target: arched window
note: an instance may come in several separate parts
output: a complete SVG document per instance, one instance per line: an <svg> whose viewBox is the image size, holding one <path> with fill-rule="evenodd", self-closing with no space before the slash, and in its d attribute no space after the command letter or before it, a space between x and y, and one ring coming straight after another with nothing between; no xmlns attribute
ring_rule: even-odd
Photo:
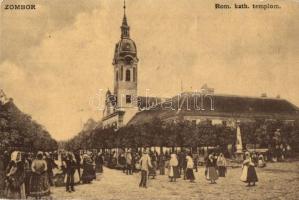
<svg viewBox="0 0 299 200"><path fill-rule="evenodd" d="M133 81L136 82L137 74L136 72L136 68L134 66L133 71Z"/></svg>
<svg viewBox="0 0 299 200"><path fill-rule="evenodd" d="M121 66L120 79L122 82L123 78L123 66Z"/></svg>
<svg viewBox="0 0 299 200"><path fill-rule="evenodd" d="M130 81L130 70L128 68L126 71L126 80L125 78L126 81Z"/></svg>
<svg viewBox="0 0 299 200"><path fill-rule="evenodd" d="M116 81L118 81L118 71L116 71Z"/></svg>

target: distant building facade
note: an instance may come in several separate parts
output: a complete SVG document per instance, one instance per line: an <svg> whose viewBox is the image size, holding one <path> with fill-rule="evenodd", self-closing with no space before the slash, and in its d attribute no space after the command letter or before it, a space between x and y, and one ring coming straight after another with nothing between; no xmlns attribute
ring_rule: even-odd
<svg viewBox="0 0 299 200"><path fill-rule="evenodd" d="M280 120L286 123L293 123L294 121L299 119L299 111L296 106L286 100L278 98L255 97L251 97L231 95L205 93L185 92L183 93L155 106L150 108L150 109L139 112L130 120L129 125L137 125L150 122L157 118L163 121L169 122L172 121L187 120L195 124L203 123L218 124L226 124L224 125L235 127L237 122L253 122L259 119L268 120Z"/></svg>

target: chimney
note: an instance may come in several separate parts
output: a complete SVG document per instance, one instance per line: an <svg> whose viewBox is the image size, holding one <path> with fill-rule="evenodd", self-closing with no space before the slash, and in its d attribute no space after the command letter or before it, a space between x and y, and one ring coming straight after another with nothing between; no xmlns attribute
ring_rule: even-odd
<svg viewBox="0 0 299 200"><path fill-rule="evenodd" d="M214 88L211 88L207 86L209 85L205 84L201 87L201 92L204 94L214 94Z"/></svg>

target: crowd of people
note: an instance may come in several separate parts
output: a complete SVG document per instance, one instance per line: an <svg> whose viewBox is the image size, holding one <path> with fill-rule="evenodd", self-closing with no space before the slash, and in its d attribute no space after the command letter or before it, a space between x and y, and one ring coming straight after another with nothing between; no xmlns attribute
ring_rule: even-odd
<svg viewBox="0 0 299 200"><path fill-rule="evenodd" d="M23 199L29 196L38 198L44 196L48 196L50 193L50 187L53 183L51 177L52 179L53 174L52 170L57 166L52 158L53 155L48 153L38 152L35 155L31 153L25 153L18 151L13 151L10 156L7 150L2 157L2 162L4 174L1 181L5 182L4 187L5 191L4 197L11 199Z"/></svg>
<svg viewBox="0 0 299 200"><path fill-rule="evenodd" d="M176 152L170 152L163 153L162 151L159 155L157 152L145 149L143 152L139 162L137 162L137 166L141 171L141 178L139 186L146 188L147 179L152 175L153 180L156 175L156 171L159 169L160 175L165 175L165 169L168 169L168 176L170 182L176 182L178 178L182 178L191 182L195 182L194 169L197 173L199 163L198 159L198 155L192 155L191 152L184 151ZM206 160L206 167L205 173L206 179L211 181L211 183L215 183L219 176L221 177L225 177L226 170L227 166L226 160L222 153L217 156L214 154L210 154ZM158 169L155 167L158 166Z"/></svg>
<svg viewBox="0 0 299 200"><path fill-rule="evenodd" d="M183 178L183 180L188 180L193 183L195 180L194 170L196 173L198 170L198 155L193 155L189 152L183 151L177 152L165 153L161 152L160 154L145 149L142 154L141 158L137 163L137 168L141 170L141 179L139 185L141 187L147 187L147 179L151 176L154 178L156 175L156 171L159 170L161 175L165 175L165 169L168 169L168 176L170 182L176 182L178 178ZM212 184L216 184L216 180L220 177L225 177L227 172L227 161L223 153L211 153L206 157L205 162L205 178ZM255 183L258 182L258 178L254 167L265 167L265 162L262 154L259 155L257 160L255 161L252 157L256 156L256 154L251 154L247 151L244 155L244 161L242 164L242 172L240 180L248 183L248 186L255 186ZM156 168L158 165L159 169Z"/></svg>
<svg viewBox="0 0 299 200"><path fill-rule="evenodd" d="M103 165L113 168L120 168L125 174L130 175L134 173L140 173L140 181L139 186L146 188L148 179L154 179L159 175L168 175L170 182L175 182L180 178L188 180L192 183L195 182L195 178L194 171L198 173L199 158L198 154L193 154L189 151L156 152L146 148L142 151L136 151L128 149L117 153L115 152L104 152L96 153L88 152L67 152L53 153L49 152L25 153L18 151L14 151L10 154L6 151L1 158L0 167L0 179L2 177L5 183L4 188L4 197L12 199L23 199L27 197L39 198L49 196L51 186L65 186L66 192L75 192L75 184L90 184L96 177L96 173L103 173ZM205 168L205 177L211 184L215 184L218 178L226 176L228 164L226 159L223 153L210 153L203 161ZM255 167L265 167L266 163L262 154L260 154L245 152L240 180L248 183L248 186L254 186L258 179L255 169Z"/></svg>
<svg viewBox="0 0 299 200"><path fill-rule="evenodd" d="M103 173L103 163L104 165L103 155L101 154L94 155L89 152L85 154L67 152L63 152L59 154L57 152L51 153L48 152L26 153L18 151L13 151L10 155L6 150L2 156L1 154L0 163L0 179L1 185L0 191L5 191L0 196L10 199L24 199L28 197L40 199L51 195L50 186L65 186L67 192L71 192L76 191L74 187L76 183L91 183L96 177L96 173Z"/></svg>

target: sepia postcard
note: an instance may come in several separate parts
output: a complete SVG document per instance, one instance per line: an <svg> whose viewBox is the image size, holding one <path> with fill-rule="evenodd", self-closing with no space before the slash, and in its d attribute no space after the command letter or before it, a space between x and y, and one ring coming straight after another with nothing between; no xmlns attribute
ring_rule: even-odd
<svg viewBox="0 0 299 200"><path fill-rule="evenodd" d="M35 199L122 200L257 200L299 200L299 0L0 0L1 7L0 14L0 199Z"/></svg>

